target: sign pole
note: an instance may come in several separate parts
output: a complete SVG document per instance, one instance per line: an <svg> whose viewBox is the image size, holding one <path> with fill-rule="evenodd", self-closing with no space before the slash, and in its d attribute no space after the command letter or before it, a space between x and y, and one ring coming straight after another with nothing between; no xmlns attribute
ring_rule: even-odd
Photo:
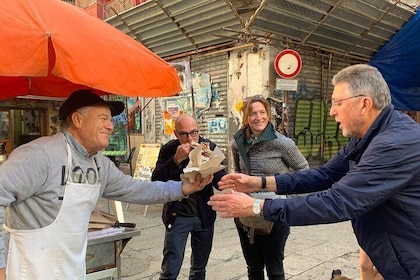
<svg viewBox="0 0 420 280"><path fill-rule="evenodd" d="M281 128L281 132L284 136L285 134L285 133L287 126L286 119L287 121L287 109L286 105L287 103L287 99L288 91L284 91L283 93L282 100L282 117Z"/></svg>

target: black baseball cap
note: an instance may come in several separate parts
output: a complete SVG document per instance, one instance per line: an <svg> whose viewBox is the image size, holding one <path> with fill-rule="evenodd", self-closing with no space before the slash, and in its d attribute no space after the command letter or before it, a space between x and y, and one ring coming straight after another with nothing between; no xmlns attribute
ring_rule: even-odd
<svg viewBox="0 0 420 280"><path fill-rule="evenodd" d="M74 112L78 109L83 107L97 105L105 105L109 107L111 111L111 115L114 116L119 115L124 109L124 103L120 101L107 101L103 99L90 90L80 90L73 92L61 106L59 109L59 119L62 120L66 119L70 114Z"/></svg>

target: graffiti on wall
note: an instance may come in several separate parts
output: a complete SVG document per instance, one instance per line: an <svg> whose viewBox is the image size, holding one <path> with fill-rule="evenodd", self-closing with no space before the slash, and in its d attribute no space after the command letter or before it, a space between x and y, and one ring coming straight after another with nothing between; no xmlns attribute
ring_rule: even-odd
<svg viewBox="0 0 420 280"><path fill-rule="evenodd" d="M320 93L317 90L309 88L304 80L299 80L297 91L293 91L291 97L292 95L292 100L296 102L298 99L303 97L306 98L318 98L320 97Z"/></svg>
<svg viewBox="0 0 420 280"><path fill-rule="evenodd" d="M348 139L343 136L336 122L329 114L330 107L325 100L321 97L321 93L316 89L308 86L304 79L299 80L297 91L288 91L288 98L287 107L292 107L292 111L289 112L287 119L293 123L293 128L289 137L293 138L303 155L308 159L315 159L326 160L330 158L342 147L347 143ZM274 114L276 122L276 128L280 131L278 125L281 120L281 103L271 102L275 110ZM281 91L277 91L278 95L284 93Z"/></svg>
<svg viewBox="0 0 420 280"><path fill-rule="evenodd" d="M306 158L321 159L328 159L347 143L348 139L343 136L339 128L338 124L329 114L330 107L320 98L306 98L302 97L297 100L296 105L296 111L294 131L294 138L296 139L296 143L302 153Z"/></svg>

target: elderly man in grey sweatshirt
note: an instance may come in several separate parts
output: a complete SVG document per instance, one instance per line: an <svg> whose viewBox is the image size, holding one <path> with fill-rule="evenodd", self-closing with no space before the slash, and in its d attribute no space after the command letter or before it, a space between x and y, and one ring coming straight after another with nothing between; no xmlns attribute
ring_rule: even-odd
<svg viewBox="0 0 420 280"><path fill-rule="evenodd" d="M109 145L109 137L113 131L112 117L122 112L125 107L122 102L104 100L91 91L81 90L73 93L60 107L59 116L62 121L62 132L54 135L39 138L14 150L9 157L0 167L0 223L4 224L0 234L0 279L85 279L85 257L87 242L87 230L90 214L101 197L130 203L153 204L176 200L200 190L212 180L212 175L202 179L199 175L193 184L172 181L164 182L150 182L138 180L124 174L106 157L98 152Z"/></svg>

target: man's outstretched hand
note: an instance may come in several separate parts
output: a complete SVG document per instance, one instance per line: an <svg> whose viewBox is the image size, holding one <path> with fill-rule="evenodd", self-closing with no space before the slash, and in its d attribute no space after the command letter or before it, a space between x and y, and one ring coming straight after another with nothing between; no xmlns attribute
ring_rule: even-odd
<svg viewBox="0 0 420 280"><path fill-rule="evenodd" d="M260 190L261 188L261 177L255 177L240 173L232 173L224 176L222 178L218 183L219 189L221 190L232 189L239 192L256 192Z"/></svg>
<svg viewBox="0 0 420 280"><path fill-rule="evenodd" d="M239 217L252 216L254 215L252 208L255 201L255 199L245 193L237 192L233 190L229 193L219 194L212 196L208 202L208 205L212 206L213 210L217 211L220 217L225 218Z"/></svg>
<svg viewBox="0 0 420 280"><path fill-rule="evenodd" d="M182 185L182 191L185 196L189 195L195 192L200 191L207 185L212 182L213 178L213 175L210 175L202 179L200 174L198 173L196 177L196 179L194 183L189 183L183 182Z"/></svg>

